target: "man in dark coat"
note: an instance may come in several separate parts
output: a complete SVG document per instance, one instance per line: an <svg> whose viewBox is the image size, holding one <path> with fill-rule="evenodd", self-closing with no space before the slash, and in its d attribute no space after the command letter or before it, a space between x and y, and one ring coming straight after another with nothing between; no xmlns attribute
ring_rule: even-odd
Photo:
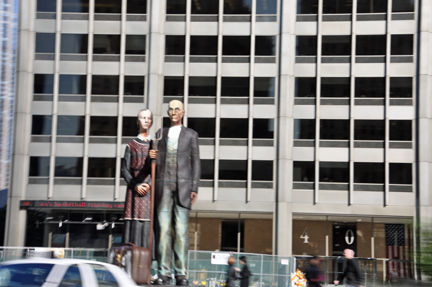
<svg viewBox="0 0 432 287"><path fill-rule="evenodd" d="M356 259L354 259L354 251L350 249L345 249L344 252L344 256L345 256L347 260L346 267L343 273L338 276L338 279L333 282L337 285L341 282L346 278L346 286L351 287L363 287L363 277L360 270L358 263Z"/></svg>
<svg viewBox="0 0 432 287"><path fill-rule="evenodd" d="M249 285L249 278L252 274L249 270L248 266L247 265L247 260L245 256L241 256L239 259L241 264L243 265L243 268L240 273L241 278L241 282L240 286L243 287L248 287Z"/></svg>
<svg viewBox="0 0 432 287"><path fill-rule="evenodd" d="M155 193L156 227L158 274L158 279L156 284L165 285L169 284L173 265L176 278L176 285L189 285L186 277L187 265L187 254L189 246L189 233L188 229L190 208L197 198L201 168L199 152L198 134L193 130L182 126L182 118L185 113L182 102L174 100L169 103L168 113L172 126L158 131L157 138L163 137L158 143L158 151L150 151L150 158L157 158L156 180ZM174 264L171 262L174 252Z"/></svg>

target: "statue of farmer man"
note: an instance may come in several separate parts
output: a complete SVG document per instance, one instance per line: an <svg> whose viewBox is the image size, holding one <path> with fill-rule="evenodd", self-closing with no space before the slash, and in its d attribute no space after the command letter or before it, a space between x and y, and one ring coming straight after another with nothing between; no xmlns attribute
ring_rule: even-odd
<svg viewBox="0 0 432 287"><path fill-rule="evenodd" d="M187 254L189 247L189 236L188 232L189 215L192 204L196 201L201 170L199 151L198 134L193 130L182 125L182 119L185 113L182 102L174 100L169 103L168 113L172 126L158 131L157 138L162 138L158 143L158 150L150 150L150 158L157 158L155 197L155 211L156 227L155 232L157 241L156 250L156 256L158 264L158 279L155 283L159 285L169 285L172 267L174 267L176 281L176 285L184 286L189 285L187 278Z"/></svg>

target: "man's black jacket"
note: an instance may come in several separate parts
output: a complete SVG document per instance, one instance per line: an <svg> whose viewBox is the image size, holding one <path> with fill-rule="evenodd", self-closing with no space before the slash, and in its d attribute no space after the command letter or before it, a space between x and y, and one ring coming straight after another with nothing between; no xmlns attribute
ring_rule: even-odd
<svg viewBox="0 0 432 287"><path fill-rule="evenodd" d="M347 259L346 268L343 273L338 276L338 280L340 285L345 277L346 279L346 284L349 285L353 285L355 286L362 285L363 279L358 263L356 259Z"/></svg>

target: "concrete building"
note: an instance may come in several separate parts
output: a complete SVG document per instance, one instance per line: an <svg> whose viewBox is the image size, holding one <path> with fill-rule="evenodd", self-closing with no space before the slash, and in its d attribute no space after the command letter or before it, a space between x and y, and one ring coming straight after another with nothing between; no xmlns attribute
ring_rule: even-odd
<svg viewBox="0 0 432 287"><path fill-rule="evenodd" d="M140 109L148 106L155 114L153 133L167 121L167 103L174 98L184 100L186 111L184 124L198 131L203 170L198 200L191 213L191 250L239 250L247 252L289 255L315 254L326 256L339 255L346 246L355 249L360 257L407 259L404 252L414 248L413 224L431 213L430 191L431 159L430 57L431 7L426 1L402 0L375 1L371 0L221 0L217 1L193 0L140 1L136 0L23 0L19 14L18 80L13 170L8 206L6 245L31 245L37 232L42 232L40 241L44 246L107 247L120 242L122 205L126 188L120 176L120 162L125 146L137 133L135 118ZM37 222L40 231L25 232Z"/></svg>
<svg viewBox="0 0 432 287"><path fill-rule="evenodd" d="M14 107L15 68L15 60L17 16L16 13L17 12L16 1L12 0L3 0L0 4L1 37L0 48L0 65L1 69L0 78L0 110L1 114L0 121L0 190L8 189L9 169L11 155L12 133L12 126Z"/></svg>

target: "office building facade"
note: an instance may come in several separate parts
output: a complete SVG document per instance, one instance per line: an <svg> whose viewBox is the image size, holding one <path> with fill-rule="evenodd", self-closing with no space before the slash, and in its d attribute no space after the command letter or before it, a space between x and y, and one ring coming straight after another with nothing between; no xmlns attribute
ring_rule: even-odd
<svg viewBox="0 0 432 287"><path fill-rule="evenodd" d="M122 208L126 187L120 176L120 162L126 145L136 134L136 113L144 107L154 112L152 134L163 125L168 125L167 104L172 99L183 100L187 112L183 123L199 132L202 173L198 199L191 213L191 250L238 250L246 252L292 255L313 254L326 256L341 255L343 248L350 247L361 257L404 259L414 245L413 225L430 213L429 180L431 158L429 144L430 22L430 7L424 2L405 0L374 1L370 0L280 0L175 0L157 1L117 0L25 0L20 8L18 76L13 174L8 206L6 245L31 245L34 239L26 229L37 225L44 246L89 247L108 247L120 242Z"/></svg>
<svg viewBox="0 0 432 287"><path fill-rule="evenodd" d="M1 33L0 68L1 66L0 81L0 109L1 113L0 122L0 191L7 192L9 173L9 168L11 156L12 132L12 127L14 107L15 66L16 32L16 26L17 22L16 13L16 2L12 0L5 0L0 2L0 12L2 28Z"/></svg>

